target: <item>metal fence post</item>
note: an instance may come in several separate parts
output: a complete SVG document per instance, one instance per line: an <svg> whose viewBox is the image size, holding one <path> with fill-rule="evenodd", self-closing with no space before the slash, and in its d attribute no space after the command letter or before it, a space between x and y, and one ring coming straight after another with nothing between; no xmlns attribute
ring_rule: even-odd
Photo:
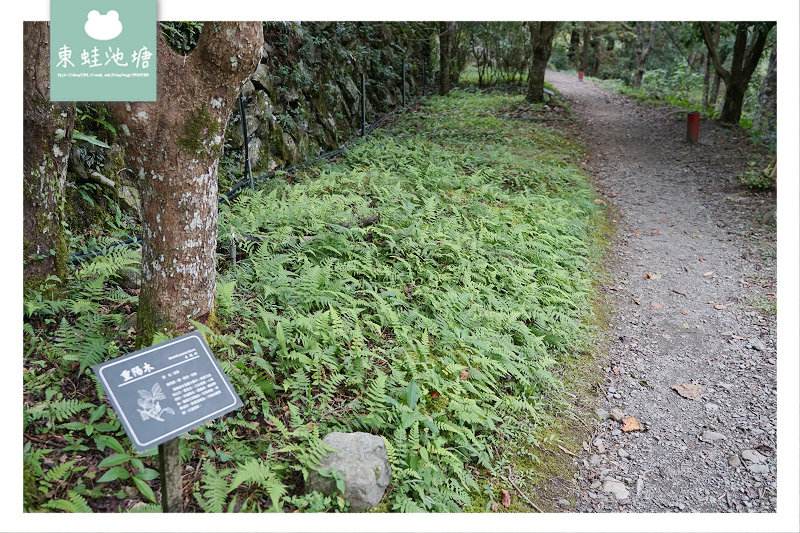
<svg viewBox="0 0 800 533"><path fill-rule="evenodd" d="M404 57L402 61L402 107L406 107L406 62Z"/></svg>
<svg viewBox="0 0 800 533"><path fill-rule="evenodd" d="M254 184L252 175L249 151L249 141L246 120L246 114L243 94L240 91L239 98L240 110L242 122L244 159L244 171L249 177L251 190L254 190Z"/></svg>
<svg viewBox="0 0 800 533"><path fill-rule="evenodd" d="M365 73L361 73L361 115L362 121L361 132L361 136L364 137L366 132L366 105L365 82Z"/></svg>

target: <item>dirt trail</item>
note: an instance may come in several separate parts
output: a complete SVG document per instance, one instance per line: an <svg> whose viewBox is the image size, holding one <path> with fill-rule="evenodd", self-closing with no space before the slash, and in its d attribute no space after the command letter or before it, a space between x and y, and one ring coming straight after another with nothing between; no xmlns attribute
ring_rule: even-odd
<svg viewBox="0 0 800 533"><path fill-rule="evenodd" d="M703 121L698 144L687 144L685 115L641 105L567 73L548 72L547 78L568 101L578 118L575 133L589 153L587 163L602 199L615 208L618 237L610 254L611 280L602 288L611 294L613 306L605 389L597 400L598 428L577 461L576 491L560 503L567 512L775 512L777 503L777 383L776 320L773 308L776 289L775 229L756 220L775 203L774 195L753 195L738 185L737 176L748 170L748 161L762 162L763 155L751 151L741 135ZM634 417L643 430L626 432L620 429L622 417Z"/></svg>

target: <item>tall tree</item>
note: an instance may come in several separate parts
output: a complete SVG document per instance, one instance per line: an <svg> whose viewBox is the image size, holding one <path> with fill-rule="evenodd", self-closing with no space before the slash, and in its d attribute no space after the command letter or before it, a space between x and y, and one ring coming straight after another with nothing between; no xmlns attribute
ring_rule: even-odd
<svg viewBox="0 0 800 533"><path fill-rule="evenodd" d="M730 71L724 68L714 45L714 36L708 22L700 22L701 31L713 64L716 71L726 84L726 91L721 116L722 123L738 124L741 116L745 93L753 73L757 66L769 33L776 23L772 22L738 22L737 24Z"/></svg>
<svg viewBox="0 0 800 533"><path fill-rule="evenodd" d="M439 22L440 58L440 81L439 94L443 96L449 93L451 85L451 69L457 28L456 27L456 22L449 21Z"/></svg>
<svg viewBox="0 0 800 533"><path fill-rule="evenodd" d="M182 56L172 51L162 38L158 42L157 100L153 102L113 102L109 107L122 132L120 139L125 148L128 165L140 179L143 225L142 282L137 319L137 346L150 344L156 331L179 331L192 319L203 321L213 313L216 287L215 264L218 199L217 171L223 147L225 126L242 84L255 69L260 59L264 37L261 22L206 22L203 27L197 46L189 56Z"/></svg>
<svg viewBox="0 0 800 533"><path fill-rule="evenodd" d="M23 129L23 237L24 283L26 287L36 286L49 275L55 275L63 279L66 273L67 241L62 223L64 190L75 116L75 102L50 102L50 48L49 23L39 21L23 23L24 62Z"/></svg>
<svg viewBox="0 0 800 533"><path fill-rule="evenodd" d="M543 99L543 91L546 67L550 57L552 47L552 43L558 22L554 21L542 21L540 22L528 22L531 36L531 47L532 53L530 67L526 100L530 102L541 102Z"/></svg>
<svg viewBox="0 0 800 533"><path fill-rule="evenodd" d="M775 139L777 123L777 41L772 49L766 74L760 88L759 95L759 102L755 124L762 133Z"/></svg>
<svg viewBox="0 0 800 533"><path fill-rule="evenodd" d="M646 49L644 46L644 34L641 22L636 21L636 69L634 75L633 85L635 89L640 89L645 68L645 63L654 43L656 22L652 21L650 24L649 41Z"/></svg>

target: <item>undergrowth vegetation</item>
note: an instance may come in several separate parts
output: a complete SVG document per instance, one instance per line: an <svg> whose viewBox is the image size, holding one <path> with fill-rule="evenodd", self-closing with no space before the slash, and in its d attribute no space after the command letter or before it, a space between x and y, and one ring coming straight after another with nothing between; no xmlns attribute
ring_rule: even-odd
<svg viewBox="0 0 800 533"><path fill-rule="evenodd" d="M499 495L492 484L509 460L504 449L521 450L535 466L538 434L562 396L559 369L590 343L591 286L599 253L591 232L600 215L591 188L575 162L579 149L550 128L509 117L525 105L522 96L458 92L436 98L355 147L337 161L290 176L279 174L220 210L216 322L194 325L203 332L245 406L180 438L185 483L188 478L193 511L346 511L342 497L303 493L304 481L326 451L320 437L332 431L365 431L384 437L392 469L392 483L379 511L483 512ZM121 250L77 268L64 293L43 290L25 295L25 510L30 511L157 511L157 465L153 453L135 454L88 367L131 350L137 290L118 287L119 269L135 266L134 252Z"/></svg>

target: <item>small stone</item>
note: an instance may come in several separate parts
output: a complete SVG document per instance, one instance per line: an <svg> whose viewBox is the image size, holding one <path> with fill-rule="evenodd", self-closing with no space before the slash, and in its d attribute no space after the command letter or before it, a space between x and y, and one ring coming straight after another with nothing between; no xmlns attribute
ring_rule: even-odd
<svg viewBox="0 0 800 533"><path fill-rule="evenodd" d="M590 463L596 466L601 464L602 460L602 456L597 454L593 454L590 458Z"/></svg>
<svg viewBox="0 0 800 533"><path fill-rule="evenodd" d="M723 440L727 438L720 433L712 431L704 431L702 435L701 434L701 439L706 442L709 442L719 440Z"/></svg>
<svg viewBox="0 0 800 533"><path fill-rule="evenodd" d="M613 387L608 387L608 392L613 394L614 393L618 391Z"/></svg>
<svg viewBox="0 0 800 533"><path fill-rule="evenodd" d="M747 470L753 473L767 474L771 471L767 465L759 464L751 464L746 466Z"/></svg>
<svg viewBox="0 0 800 533"><path fill-rule="evenodd" d="M610 493L614 495L617 500L622 500L630 497L630 493L622 482L610 477L606 477L603 484L602 489L603 492Z"/></svg>
<svg viewBox="0 0 800 533"><path fill-rule="evenodd" d="M705 407L707 411L718 411L720 408L720 406L716 404L710 402L705 404Z"/></svg>
<svg viewBox="0 0 800 533"><path fill-rule="evenodd" d="M767 458L755 450L745 450L741 452L742 459L749 462L758 464L762 464L766 462Z"/></svg>
<svg viewBox="0 0 800 533"><path fill-rule="evenodd" d="M616 421L621 421L623 417L624 419L624 414L622 410L618 408L613 408L610 413L611 417Z"/></svg>
<svg viewBox="0 0 800 533"><path fill-rule="evenodd" d="M607 419L610 417L610 413L606 410L601 408L597 408L595 411L595 415L602 421Z"/></svg>
<svg viewBox="0 0 800 533"><path fill-rule="evenodd" d="M736 468L740 466L741 466L741 461L738 455L734 455L729 457L727 461L729 466Z"/></svg>
<svg viewBox="0 0 800 533"><path fill-rule="evenodd" d="M558 504L563 507L568 507L572 504L571 503L569 500L565 499L560 499L559 501L558 499Z"/></svg>
<svg viewBox="0 0 800 533"><path fill-rule="evenodd" d="M759 351L764 351L765 349L763 343L759 340L755 338L750 338L749 340L748 338L749 347L752 349Z"/></svg>
<svg viewBox="0 0 800 533"><path fill-rule="evenodd" d="M590 489L595 489L599 488L602 484L600 481L595 481L590 485Z"/></svg>
<svg viewBox="0 0 800 533"><path fill-rule="evenodd" d="M618 455L622 458L628 459L631 457L629 453L625 450L622 448L621 447L618 451Z"/></svg>
<svg viewBox="0 0 800 533"><path fill-rule="evenodd" d="M618 436L622 434L622 432L620 429L616 429L611 432L612 436Z"/></svg>

